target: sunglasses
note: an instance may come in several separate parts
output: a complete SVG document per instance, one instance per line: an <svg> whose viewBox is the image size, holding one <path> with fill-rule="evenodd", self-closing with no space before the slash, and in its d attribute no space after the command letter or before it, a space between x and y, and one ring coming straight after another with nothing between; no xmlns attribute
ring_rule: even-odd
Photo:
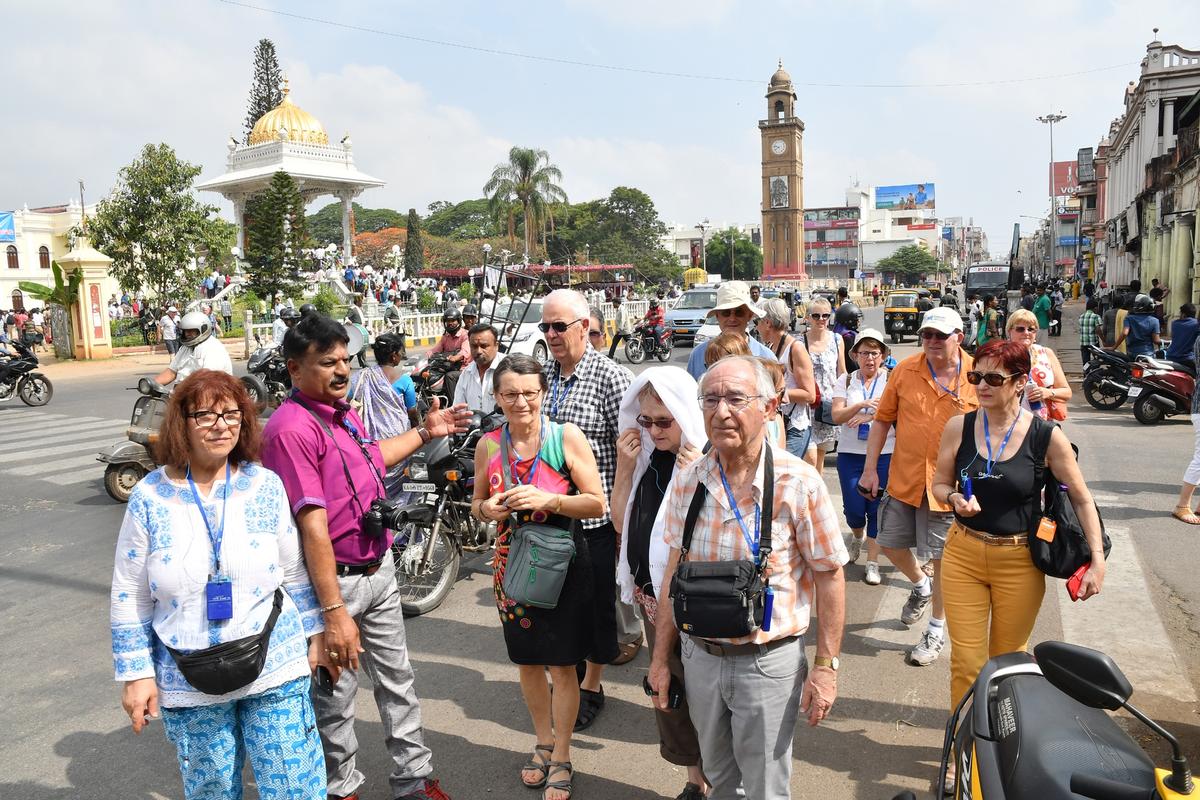
<svg viewBox="0 0 1200 800"><path fill-rule="evenodd" d="M732 316L741 317L750 315L750 311L744 306L740 306L732 309L723 309L716 312L717 317L727 317Z"/></svg>
<svg viewBox="0 0 1200 800"><path fill-rule="evenodd" d="M830 313L812 313L809 315L812 319L821 320L825 320L829 319L833 315Z"/></svg>
<svg viewBox="0 0 1200 800"><path fill-rule="evenodd" d="M636 418L636 422L644 429L649 430L653 428L658 428L664 431L668 430L674 425L675 421L673 418L658 419L654 419L644 415L640 415Z"/></svg>
<svg viewBox="0 0 1200 800"><path fill-rule="evenodd" d="M946 341L949 337L951 335L943 332L926 329L921 331L921 338L925 340L931 340L935 339L939 341Z"/></svg>
<svg viewBox="0 0 1200 800"><path fill-rule="evenodd" d="M588 334L590 338L603 338L604 334L602 331L596 330L591 330Z"/></svg>
<svg viewBox="0 0 1200 800"><path fill-rule="evenodd" d="M1014 325L1011 330L1018 333L1036 333L1038 329L1036 327L1032 327L1019 325Z"/></svg>
<svg viewBox="0 0 1200 800"><path fill-rule="evenodd" d="M538 323L538 328L542 333L546 333L552 330L560 334L564 333L572 326L583 321L582 317L569 322L557 321L549 323L544 322Z"/></svg>
<svg viewBox="0 0 1200 800"><path fill-rule="evenodd" d="M966 378L971 385L979 385L981 381L992 387L1000 387L1008 380L1022 374L1020 373L1015 373L1007 375L992 372L984 373L974 370L966 372Z"/></svg>

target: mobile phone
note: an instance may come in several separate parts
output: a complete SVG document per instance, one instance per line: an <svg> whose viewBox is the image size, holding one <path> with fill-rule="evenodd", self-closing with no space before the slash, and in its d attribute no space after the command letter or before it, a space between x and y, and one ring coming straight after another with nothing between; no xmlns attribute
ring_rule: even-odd
<svg viewBox="0 0 1200 800"><path fill-rule="evenodd" d="M863 496L868 498L872 498L873 496L872 492L865 487L860 484L856 484L856 490Z"/></svg>
<svg viewBox="0 0 1200 800"><path fill-rule="evenodd" d="M1066 586L1068 594L1073 602L1080 600L1081 585L1084 577L1090 568L1090 562L1080 567L1068 580Z"/></svg>
<svg viewBox="0 0 1200 800"><path fill-rule="evenodd" d="M681 706L683 699L683 690L676 677L672 675L668 689L668 709L677 709ZM654 697L656 693L649 683L648 676L643 676L643 689L646 695L650 697Z"/></svg>
<svg viewBox="0 0 1200 800"><path fill-rule="evenodd" d="M334 682L328 669L324 666L317 666L315 673L315 679L317 688L320 693L327 696L332 696L334 689Z"/></svg>

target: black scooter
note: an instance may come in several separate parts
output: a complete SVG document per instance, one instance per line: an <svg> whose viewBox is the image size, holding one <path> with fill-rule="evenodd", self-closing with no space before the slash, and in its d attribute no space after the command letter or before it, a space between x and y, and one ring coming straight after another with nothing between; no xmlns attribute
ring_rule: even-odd
<svg viewBox="0 0 1200 800"><path fill-rule="evenodd" d="M1131 371L1134 358L1114 350L1109 350L1093 345L1089 347L1091 359L1086 367L1082 386L1085 398L1095 408L1101 410L1111 410L1119 407L1128 401L1132 376Z"/></svg>

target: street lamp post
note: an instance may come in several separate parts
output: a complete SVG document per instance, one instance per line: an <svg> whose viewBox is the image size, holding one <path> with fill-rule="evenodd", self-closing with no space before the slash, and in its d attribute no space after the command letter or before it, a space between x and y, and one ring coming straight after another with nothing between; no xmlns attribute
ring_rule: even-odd
<svg viewBox="0 0 1200 800"><path fill-rule="evenodd" d="M1048 278L1055 266L1055 248L1057 244L1057 228L1054 179L1054 153L1053 130L1054 124L1068 118L1060 112L1056 114L1050 114L1036 117L1036 120L1049 126L1050 159L1049 174L1050 198L1050 216L1049 269L1043 279Z"/></svg>
<svg viewBox="0 0 1200 800"><path fill-rule="evenodd" d="M707 276L706 257L706 251L705 232L711 225L708 218L705 218L695 226L700 230L702 242L702 268Z"/></svg>
<svg viewBox="0 0 1200 800"><path fill-rule="evenodd" d="M730 251L730 280L736 280L735 268L734 237L733 232L731 229L728 236L728 240Z"/></svg>

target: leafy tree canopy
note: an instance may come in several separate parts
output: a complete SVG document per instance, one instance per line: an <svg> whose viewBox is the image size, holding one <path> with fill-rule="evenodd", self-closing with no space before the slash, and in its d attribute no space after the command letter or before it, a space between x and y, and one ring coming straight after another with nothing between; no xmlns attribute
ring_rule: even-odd
<svg viewBox="0 0 1200 800"><path fill-rule="evenodd" d="M246 256L249 288L261 297L267 297L273 307L278 296L297 297L304 283L298 270L302 258L301 249L309 245L303 199L293 179L285 172L277 171L267 189L254 197L247 203Z"/></svg>
<svg viewBox="0 0 1200 800"><path fill-rule="evenodd" d="M407 275L415 275L425 267L425 261L420 228L420 219L415 209L409 209L406 223L407 233L404 251L404 267Z"/></svg>
<svg viewBox="0 0 1200 800"><path fill-rule="evenodd" d="M919 278L938 269L938 262L935 256L928 251L915 245L907 245L897 250L893 255L880 260L876 265L878 270L895 273L898 277L911 278Z"/></svg>
<svg viewBox="0 0 1200 800"><path fill-rule="evenodd" d="M763 252L751 239L748 235L740 232L734 227L725 230L714 232L706 245L706 255L707 265L710 272L719 272L727 277L730 269L730 240L732 236L734 280L753 281L761 277L763 265Z"/></svg>
<svg viewBox="0 0 1200 800"><path fill-rule="evenodd" d="M307 216L308 232L319 247L335 242L340 248L342 241L342 206L339 201L325 206L315 213ZM365 231L374 232L387 228L406 228L406 216L402 213L388 208L370 209L355 203L351 205L354 213L354 235Z"/></svg>
<svg viewBox="0 0 1200 800"><path fill-rule="evenodd" d="M489 201L483 198L455 203L440 201L430 204L429 214L424 221L424 230L431 235L463 240L497 236L504 232L489 207Z"/></svg>
<svg viewBox="0 0 1200 800"><path fill-rule="evenodd" d="M265 114L279 105L282 100L281 82L282 76L273 42L264 38L259 41L255 49L254 60L254 71L248 104L248 109L245 124L245 140L249 142L249 136L256 122Z"/></svg>
<svg viewBox="0 0 1200 800"><path fill-rule="evenodd" d="M403 252L407 238L405 228L388 227L374 232L368 231L357 234L354 238L354 251L359 263L364 265L368 264L378 269L389 267L392 254L391 248L398 245Z"/></svg>

